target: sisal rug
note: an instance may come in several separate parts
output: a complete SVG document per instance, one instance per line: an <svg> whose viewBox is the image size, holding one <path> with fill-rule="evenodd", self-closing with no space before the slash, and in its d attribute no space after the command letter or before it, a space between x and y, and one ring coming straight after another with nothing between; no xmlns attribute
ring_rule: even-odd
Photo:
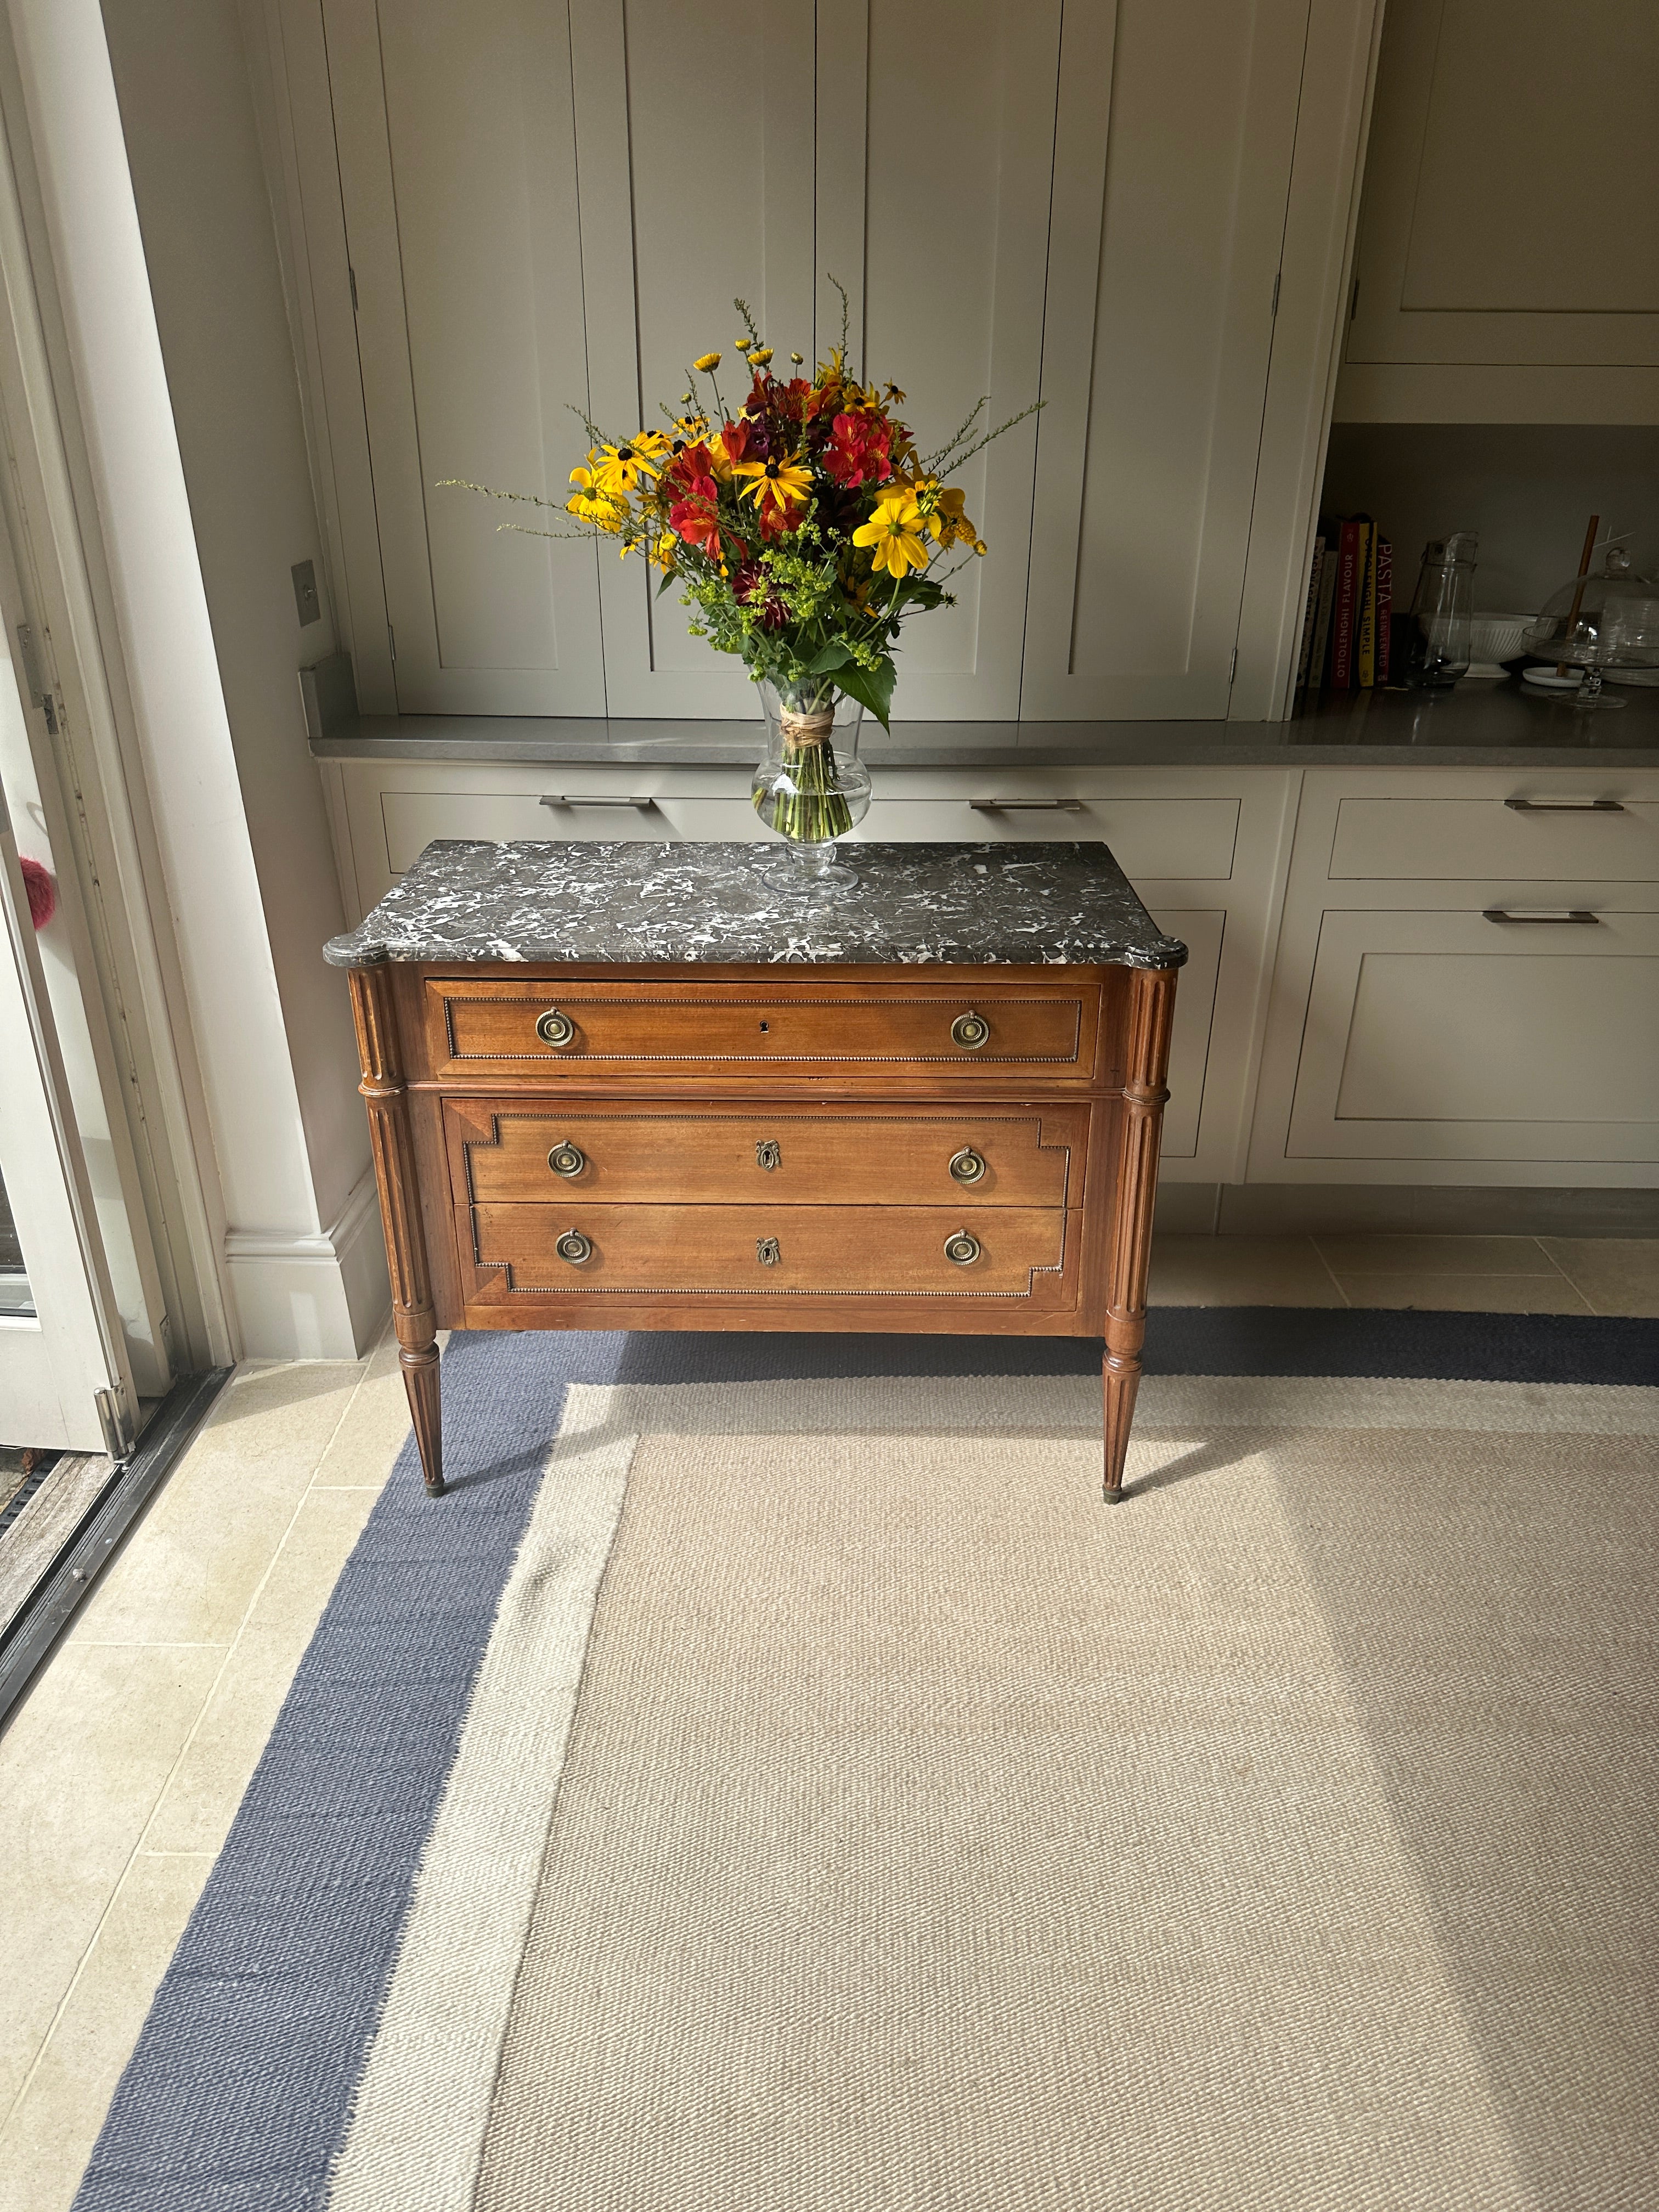
<svg viewBox="0 0 1659 2212"><path fill-rule="evenodd" d="M848 1339L458 1337L444 1360L453 1494L434 1505L401 1466L343 1574L125 2077L76 2203L88 2212L325 2208L345 2212L1187 2212L1187 2208L1631 2208L1652 2204L1659 2155L1654 1818L1659 1756L1655 1487L1659 1401L1640 1327L1443 1316L1339 1316L1376 1329L1326 1340L1348 1371L1320 1375L1308 1316L1166 1317L1164 1352L1190 1370L1145 1382L1124 1508L1100 1506L1097 1387L1090 1346ZM1262 1365L1276 1330L1285 1374L1226 1372L1243 1344Z"/></svg>

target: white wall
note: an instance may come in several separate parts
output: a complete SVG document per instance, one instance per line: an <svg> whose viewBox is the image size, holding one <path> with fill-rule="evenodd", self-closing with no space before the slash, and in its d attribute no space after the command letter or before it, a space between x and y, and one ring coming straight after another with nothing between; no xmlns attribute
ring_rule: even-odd
<svg viewBox="0 0 1659 2212"><path fill-rule="evenodd" d="M1550 592L1575 574L1589 517L1599 512L1603 532L1632 532L1627 542L1637 565L1650 573L1659 560L1659 428L1593 425L1513 425L1337 422L1331 428L1322 514L1368 512L1393 540L1396 600L1409 606L1424 543L1455 530L1475 529L1480 535L1474 604L1490 611L1535 612Z"/></svg>
<svg viewBox="0 0 1659 2212"><path fill-rule="evenodd" d="M125 106L120 109L97 0L9 0L119 623L120 639L208 1102L244 1352L349 1356L383 1307L348 1012L340 981L323 969L319 948L341 920L323 808L299 713L295 668L328 646L327 623L298 629L288 568L320 554L276 252L234 5L184 0L109 9Z"/></svg>

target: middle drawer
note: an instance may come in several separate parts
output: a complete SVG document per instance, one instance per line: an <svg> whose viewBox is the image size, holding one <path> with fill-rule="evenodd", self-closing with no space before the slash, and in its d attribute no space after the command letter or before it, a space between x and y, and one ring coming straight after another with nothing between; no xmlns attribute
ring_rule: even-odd
<svg viewBox="0 0 1659 2212"><path fill-rule="evenodd" d="M494 1202L565 1204L574 1196L608 1204L702 1204L1076 1206L1082 1203L1089 1108L1079 1106L879 1113L745 1106L731 1111L581 1108L551 1111L520 1103L449 1101L445 1110L453 1196L458 1207Z"/></svg>

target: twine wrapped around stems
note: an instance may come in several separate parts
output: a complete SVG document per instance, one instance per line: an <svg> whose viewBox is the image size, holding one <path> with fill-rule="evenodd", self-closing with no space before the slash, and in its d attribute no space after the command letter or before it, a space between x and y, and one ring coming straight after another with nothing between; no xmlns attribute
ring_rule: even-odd
<svg viewBox="0 0 1659 2212"><path fill-rule="evenodd" d="M753 801L779 835L798 843L826 843L848 833L854 825L851 810L838 787L833 743L834 705L808 714L784 708L779 720L787 778L756 792Z"/></svg>

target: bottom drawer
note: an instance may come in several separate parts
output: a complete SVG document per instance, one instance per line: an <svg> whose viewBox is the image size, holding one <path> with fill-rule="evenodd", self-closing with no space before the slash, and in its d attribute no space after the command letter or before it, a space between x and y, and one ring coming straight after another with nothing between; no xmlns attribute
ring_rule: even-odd
<svg viewBox="0 0 1659 2212"><path fill-rule="evenodd" d="M702 1296L869 1296L902 1298L988 1297L1071 1302L1062 1287L1076 1273L1067 1266L1068 1225L1078 1218L1059 1209L1002 1207L961 1219L951 1207L480 1204L471 1210L475 1266L484 1273L473 1295L625 1293Z"/></svg>

